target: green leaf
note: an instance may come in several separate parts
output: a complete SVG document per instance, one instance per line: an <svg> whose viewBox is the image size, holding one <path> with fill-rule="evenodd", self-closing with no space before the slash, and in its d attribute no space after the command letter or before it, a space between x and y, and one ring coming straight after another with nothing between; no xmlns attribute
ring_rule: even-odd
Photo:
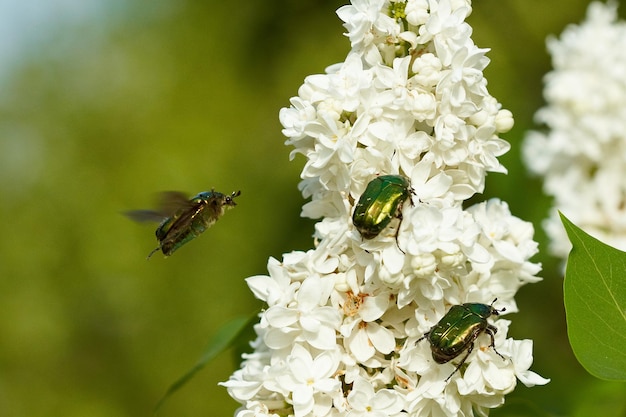
<svg viewBox="0 0 626 417"><path fill-rule="evenodd" d="M564 298L569 339L576 358L589 373L598 378L609 380L626 380L626 253L606 245L584 232L561 214L561 218L573 247L568 257L564 287Z"/></svg>
<svg viewBox="0 0 626 417"><path fill-rule="evenodd" d="M186 373L171 385L155 407L154 415L156 415L163 404L169 397L188 382L195 374L206 366L206 364L227 349L233 346L241 334L246 332L258 319L258 312L250 316L240 316L223 325L209 342L203 354L194 366Z"/></svg>

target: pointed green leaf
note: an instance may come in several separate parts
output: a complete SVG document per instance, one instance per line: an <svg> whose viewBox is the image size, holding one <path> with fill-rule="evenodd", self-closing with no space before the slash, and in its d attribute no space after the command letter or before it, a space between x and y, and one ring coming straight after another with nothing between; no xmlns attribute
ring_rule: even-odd
<svg viewBox="0 0 626 417"><path fill-rule="evenodd" d="M614 380L626 380L626 253L606 245L584 232L561 214L561 218L573 247L569 255L564 283L564 298L567 321L568 335L574 354L583 367L591 374L601 379Z"/></svg>
<svg viewBox="0 0 626 417"><path fill-rule="evenodd" d="M155 416L163 404L170 396L183 386L199 371L210 361L227 349L233 346L240 335L248 330L258 319L258 312L249 317L240 316L223 325L209 342L203 354L194 366L186 373L171 385L155 407Z"/></svg>

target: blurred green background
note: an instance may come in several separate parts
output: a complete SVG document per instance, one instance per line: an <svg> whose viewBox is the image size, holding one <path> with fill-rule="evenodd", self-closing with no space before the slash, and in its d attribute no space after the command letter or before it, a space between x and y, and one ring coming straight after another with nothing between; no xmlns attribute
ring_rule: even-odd
<svg viewBox="0 0 626 417"><path fill-rule="evenodd" d="M154 0L4 0L0 2L0 172L0 416L148 416L169 385L193 365L218 327L240 314L249 314L261 305L250 295L243 278L266 273L267 257L312 247L313 222L298 217L303 200L296 187L304 160L289 161L277 113L297 91L304 78L344 59L350 45L334 12L345 0L264 0L237 2ZM474 200L496 196L508 202L514 214L534 223L542 250L547 247L540 224L551 202L541 195L541 182L528 177L518 156L524 132L533 127L532 115L542 104L542 76L551 68L544 38L584 19L586 0L476 0L470 21L477 46L490 48L491 65L486 70L490 92L515 115L516 127L505 136L513 148L503 159L510 175L490 174L486 194ZM594 380L577 364L567 343L559 262L543 252L535 258L544 264L543 282L522 288L518 298L520 312L512 316L511 336L535 340L534 370L553 381L545 387L519 388L508 397L507 406L491 415L626 416L624 386ZM120 214L124 210L151 207L155 191L178 190L193 193L214 188L225 193L241 190L237 208L227 213L214 228L170 258L144 258L155 247L154 226L135 224ZM231 416L237 405L217 383L226 380L240 361L233 352L224 353L164 405L161 416Z"/></svg>

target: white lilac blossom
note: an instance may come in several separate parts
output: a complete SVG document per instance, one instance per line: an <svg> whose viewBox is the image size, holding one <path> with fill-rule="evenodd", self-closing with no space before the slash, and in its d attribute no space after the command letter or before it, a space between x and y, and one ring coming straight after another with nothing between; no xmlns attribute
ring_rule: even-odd
<svg viewBox="0 0 626 417"><path fill-rule="evenodd" d="M554 254L565 259L571 247L556 210L561 211L574 223L599 239L626 251L626 128L626 23L617 19L617 2L590 3L585 22L567 27L559 39L550 37L547 43L554 69L546 75L544 94L547 105L536 113L536 120L548 127L544 132L535 131L529 132L524 143L524 160L530 172L543 176L545 193L554 198L554 207L544 226L551 241L550 251Z"/></svg>
<svg viewBox="0 0 626 417"><path fill-rule="evenodd" d="M290 106L281 110L280 118L293 153L306 156L300 187L304 197L312 200L303 206L302 216L321 219L315 226L315 248L305 252L292 252L268 261L268 274L246 279L255 296L267 304L255 329L258 336L240 368L223 384L241 405L236 417L269 416L319 417L330 416L471 416L501 405L518 380L529 387L549 382L528 369L532 362L532 341L507 339L508 319L496 320L495 344L504 360L489 347L490 337L481 334L465 365L448 380L456 361L441 365L434 362L428 341L417 342L453 305L469 302L490 303L497 298L496 308L517 311L514 296L522 285L536 281L540 266L529 260L537 251L532 225L512 216L506 203L493 199L464 209L463 202L484 189L486 172L506 172L497 158L510 148L498 135L512 128L512 116L488 93L482 71L487 65L486 50L477 48L470 39L471 27L464 21L471 11L469 0L354 0L336 12L345 24L352 48L344 62L328 67L326 74L308 76ZM395 220L374 239L364 240L351 222L354 206L370 181L380 175L401 175L409 177L414 194L402 207L402 221Z"/></svg>

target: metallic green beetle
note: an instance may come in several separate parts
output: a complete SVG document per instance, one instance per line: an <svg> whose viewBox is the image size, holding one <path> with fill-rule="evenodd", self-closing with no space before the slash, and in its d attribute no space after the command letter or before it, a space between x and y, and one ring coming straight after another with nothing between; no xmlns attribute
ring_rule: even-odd
<svg viewBox="0 0 626 417"><path fill-rule="evenodd" d="M198 236L211 226L229 209L236 205L234 198L240 195L240 191L233 192L230 196L213 190L209 192L202 192L190 199L183 193L174 191L162 193L159 211L143 210L132 211L125 213L134 220L141 221L152 220L161 222L155 233L159 245L148 255L148 259L156 252L160 250L165 256L169 256L182 246Z"/></svg>
<svg viewBox="0 0 626 417"><path fill-rule="evenodd" d="M369 182L364 192L361 196L356 206L352 217L354 225L364 239L371 239L377 236L390 223L393 218L401 218L401 211L403 203L408 199L413 191L410 186L409 180L405 177L400 175L384 175L375 178Z"/></svg>
<svg viewBox="0 0 626 417"><path fill-rule="evenodd" d="M475 341L482 332L487 333L491 338L490 347L504 360L505 358L496 350L494 336L497 331L496 327L488 323L487 319L491 316L498 315L506 309L498 310L492 307L496 300L495 298L491 305L476 303L468 303L452 306L442 319L418 340L428 339L431 347L432 356L436 363L441 364L447 363L465 351L467 352L451 374L446 378L446 382L459 370L473 350Z"/></svg>

